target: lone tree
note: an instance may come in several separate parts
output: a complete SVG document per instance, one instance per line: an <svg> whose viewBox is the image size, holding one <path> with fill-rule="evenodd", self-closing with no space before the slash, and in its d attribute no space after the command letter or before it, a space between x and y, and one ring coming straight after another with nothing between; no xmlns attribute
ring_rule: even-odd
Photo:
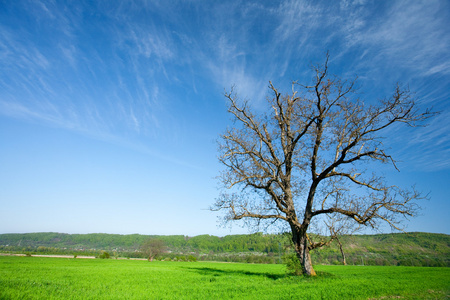
<svg viewBox="0 0 450 300"><path fill-rule="evenodd" d="M337 236L342 225L351 221L359 226L364 225L375 228L384 221L395 229L399 229L401 217L414 216L418 208L415 200L426 198L414 189L402 189L396 186L389 186L382 177L368 173L369 162L391 164L396 168L394 160L383 147L383 131L398 124L405 124L413 127L423 125L423 121L435 114L428 110L420 112L409 90L397 86L391 98L378 101L378 105L369 105L355 96L355 80L350 82L328 74L328 53L325 63L313 68L315 74L312 85L303 85L293 81L291 94L281 94L270 81L267 113L254 113L246 101L240 101L233 89L224 95L229 101L228 111L232 114L235 126L226 130L219 140L219 160L225 167L219 177L223 189L211 210L226 210L225 220L244 220L248 226L277 223L283 221L289 226L293 243L303 274L315 276L309 251L328 244ZM314 242L309 234L313 220L327 226L330 231L329 239Z"/></svg>
<svg viewBox="0 0 450 300"><path fill-rule="evenodd" d="M147 258L149 262L153 261L153 259L162 254L166 252L166 247L163 240L157 239L149 239L141 245L140 250Z"/></svg>

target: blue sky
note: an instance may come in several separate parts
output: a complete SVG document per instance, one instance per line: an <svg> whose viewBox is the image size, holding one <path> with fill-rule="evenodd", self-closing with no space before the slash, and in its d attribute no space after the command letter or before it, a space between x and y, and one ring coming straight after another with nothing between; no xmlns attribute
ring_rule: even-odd
<svg viewBox="0 0 450 300"><path fill-rule="evenodd" d="M401 172L385 167L378 169L394 184L410 186L416 183L419 190L430 193L431 200L422 203L422 215L406 223L408 231L450 233L448 222L450 170L450 3L446 1L201 1L0 1L0 233L56 231L71 233L103 232L108 233L174 234L195 235L204 234L223 235L249 232L240 226L218 227L217 214L207 209L218 195L216 176L221 168L217 160L217 138L231 123L223 93L232 86L258 110L268 93L269 80L288 93L292 79L307 83L312 79L311 64L324 62L326 50L330 52L330 72L351 79L358 75L361 97L370 103L390 95L397 81L414 92L420 107L431 107L442 112L425 128L397 129L386 132L386 142Z"/></svg>

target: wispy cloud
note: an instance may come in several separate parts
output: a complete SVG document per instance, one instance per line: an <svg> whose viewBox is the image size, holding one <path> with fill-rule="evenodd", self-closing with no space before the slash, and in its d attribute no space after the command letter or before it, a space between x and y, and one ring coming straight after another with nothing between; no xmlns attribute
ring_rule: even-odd
<svg viewBox="0 0 450 300"><path fill-rule="evenodd" d="M448 3L444 1L400 1L390 2L356 1L346 1L329 5L323 2L307 3L301 1L285 2L277 9L284 18L277 29L279 40L300 52L304 50L306 54L300 53L298 57L309 58L315 57L311 53L318 49L331 46L331 68L341 64L345 67L341 71L350 78L356 74L360 75L364 82L377 91L377 95L369 94L369 99L386 97L396 80L406 84L413 83L412 89L420 99L419 104L424 110L426 106L435 108L435 110L446 109L449 95L448 88L448 77L450 70L450 35L447 29L450 25L450 12ZM414 156L415 167L430 170L448 168L449 136L450 129L446 125L447 112L431 120L428 127L414 130L397 132L408 137L405 143L410 147L409 151L400 151ZM429 76L435 76L436 80L430 82ZM406 162L412 159L403 157ZM295 61L291 56L290 62ZM380 92L385 95L378 96Z"/></svg>
<svg viewBox="0 0 450 300"><path fill-rule="evenodd" d="M372 66L381 64L388 65L394 64L416 74L428 75L432 73L442 72L448 74L448 64L450 57L448 50L450 46L450 38L448 31L450 12L442 7L450 7L445 1L396 1L376 5L370 4L366 7L359 4L345 7L352 10L348 13L352 18L346 18L343 22L343 33L348 50L363 49L365 53L370 53L370 57L366 54L361 62ZM370 16L370 8L377 8L374 18Z"/></svg>
<svg viewBox="0 0 450 300"><path fill-rule="evenodd" d="M206 85L217 91L216 100L223 90L235 85L240 96L254 101L256 107L267 95L268 80L287 88L291 80L311 78L310 70L304 67L323 60L325 51L330 50L334 65L343 65L342 73L358 73L374 79L379 75L392 76L405 75L405 81L424 76L448 76L450 72L450 42L445 19L448 15L443 8L450 5L439 1L411 2L398 1L381 4L371 1L344 1L337 3L302 1L288 1L263 3L250 1L215 3L195 2L172 4L136 1L117 3L104 2L84 5L49 2L38 2L22 7L23 13L28 15L29 23L16 21L21 26L9 27L0 22L0 62L3 74L0 78L2 114L30 120L38 120L58 126L84 132L91 131L93 136L140 136L146 139L164 138L176 140L186 130L179 119L187 118L178 110L187 100L196 105L195 99L178 95L203 93L199 86ZM90 11L101 13L103 18L91 18ZM430 104L434 103L435 96L429 96ZM44 43L40 36L41 32L46 38ZM39 24L40 32L33 30Z"/></svg>
<svg viewBox="0 0 450 300"><path fill-rule="evenodd" d="M414 168L429 171L434 171L448 169L450 168L450 124L448 120L450 117L450 111L445 111L431 120L428 127L416 129L413 134L409 135L410 137L409 141L407 141L407 146L409 150L404 152L412 153L414 157L408 157L408 160L414 162Z"/></svg>

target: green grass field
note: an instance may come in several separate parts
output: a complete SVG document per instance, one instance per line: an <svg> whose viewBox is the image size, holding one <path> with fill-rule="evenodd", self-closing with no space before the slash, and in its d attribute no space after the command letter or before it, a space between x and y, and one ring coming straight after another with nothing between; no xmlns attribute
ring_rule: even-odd
<svg viewBox="0 0 450 300"><path fill-rule="evenodd" d="M0 299L234 299L387 299L391 298L410 299L449 299L450 279L450 268L402 267L324 266L316 266L319 276L312 278L287 276L283 265L268 265L225 263L150 262L145 261L53 258L0 256Z"/></svg>

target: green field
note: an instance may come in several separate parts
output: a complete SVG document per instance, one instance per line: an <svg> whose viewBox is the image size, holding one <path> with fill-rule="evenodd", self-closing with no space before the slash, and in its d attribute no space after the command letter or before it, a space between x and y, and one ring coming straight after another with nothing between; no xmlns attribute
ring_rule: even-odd
<svg viewBox="0 0 450 300"><path fill-rule="evenodd" d="M130 260L113 260L26 257L0 256L0 299L233 299L386 299L390 298L413 299L449 299L450 279L450 268L354 266L316 266L319 276L314 278L287 276L283 265L276 265L198 262L194 263L182 262L153 262Z"/></svg>

